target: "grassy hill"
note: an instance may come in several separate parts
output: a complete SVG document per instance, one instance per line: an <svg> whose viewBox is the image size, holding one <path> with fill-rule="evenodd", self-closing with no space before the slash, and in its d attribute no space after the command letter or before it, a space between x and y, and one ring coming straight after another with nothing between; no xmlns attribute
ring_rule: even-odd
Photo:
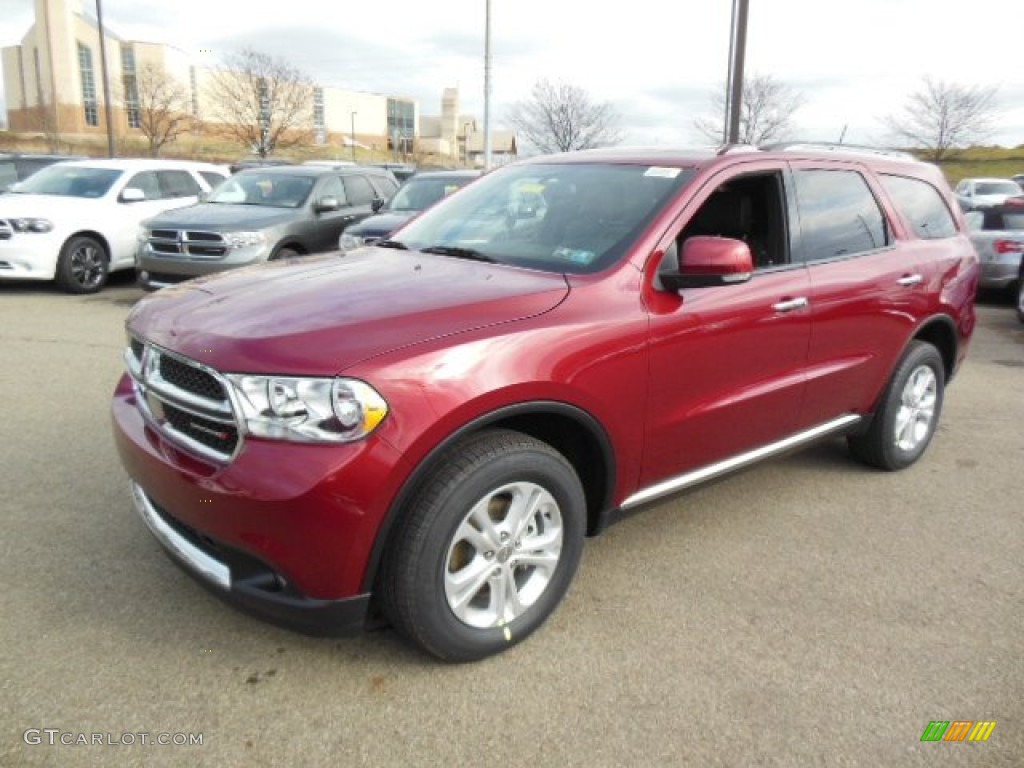
<svg viewBox="0 0 1024 768"><path fill-rule="evenodd" d="M1024 173L1024 145L1010 149L999 147L975 147L958 152L954 159L939 163L948 181L954 186L960 179L968 177L986 177L1007 178L1011 176Z"/></svg>

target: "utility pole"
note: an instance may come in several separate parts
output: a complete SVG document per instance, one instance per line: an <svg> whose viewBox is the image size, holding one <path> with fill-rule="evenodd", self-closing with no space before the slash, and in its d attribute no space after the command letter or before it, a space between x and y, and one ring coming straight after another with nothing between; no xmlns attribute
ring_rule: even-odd
<svg viewBox="0 0 1024 768"><path fill-rule="evenodd" d="M356 158L355 119L358 111L352 111L350 115L351 122L350 131L351 158L353 163L355 162Z"/></svg>
<svg viewBox="0 0 1024 768"><path fill-rule="evenodd" d="M486 0L485 21L485 50L484 73L484 116L483 120L484 140L484 172L490 171L491 166L492 146L491 142L490 111L491 93L492 89L491 80L491 0Z"/></svg>
<svg viewBox="0 0 1024 768"><path fill-rule="evenodd" d="M747 25L749 0L733 0L733 8L731 29L728 96L726 110L727 118L726 144L739 144L739 132L742 102Z"/></svg>
<svg viewBox="0 0 1024 768"><path fill-rule="evenodd" d="M102 0L95 0L100 50L101 74L103 82L103 92L105 108L105 115L108 145L108 156L112 158L115 156L114 131L112 119L112 106L111 102L104 26L102 12Z"/></svg>

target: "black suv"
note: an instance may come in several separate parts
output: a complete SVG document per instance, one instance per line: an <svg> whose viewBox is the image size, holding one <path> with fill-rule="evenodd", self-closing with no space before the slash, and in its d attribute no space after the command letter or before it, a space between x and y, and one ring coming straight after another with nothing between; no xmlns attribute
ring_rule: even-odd
<svg viewBox="0 0 1024 768"><path fill-rule="evenodd" d="M135 258L139 284L148 291L206 274L257 263L335 249L343 229L378 211L399 186L390 172L378 168L358 166L323 167L294 165L251 169L237 173L214 189L206 200L195 205L168 211L143 222Z"/></svg>

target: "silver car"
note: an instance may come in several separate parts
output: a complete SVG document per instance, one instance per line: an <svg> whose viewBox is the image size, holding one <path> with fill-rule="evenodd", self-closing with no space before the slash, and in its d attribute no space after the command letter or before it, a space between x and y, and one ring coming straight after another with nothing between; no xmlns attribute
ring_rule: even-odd
<svg viewBox="0 0 1024 768"><path fill-rule="evenodd" d="M971 211L965 214L970 230L970 236L980 259L981 271L980 287L993 290L1006 290L1016 284L1021 268L1022 254L1024 254L1024 205L1004 205L983 210Z"/></svg>

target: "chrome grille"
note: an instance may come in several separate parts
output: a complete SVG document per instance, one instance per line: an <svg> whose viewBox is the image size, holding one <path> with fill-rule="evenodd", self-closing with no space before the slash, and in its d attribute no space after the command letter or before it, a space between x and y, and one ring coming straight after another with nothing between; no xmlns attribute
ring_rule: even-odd
<svg viewBox="0 0 1024 768"><path fill-rule="evenodd" d="M180 256L196 258L221 258L227 253L229 249L223 238L219 233L214 232L168 229L152 229L149 234L148 241L152 254L158 257L163 256L171 257Z"/></svg>
<svg viewBox="0 0 1024 768"><path fill-rule="evenodd" d="M12 238L13 234L13 229L9 222L5 220L0 220L0 240L8 240Z"/></svg>
<svg viewBox="0 0 1024 768"><path fill-rule="evenodd" d="M134 383L138 405L150 425L174 443L202 457L222 462L231 460L241 447L241 431L235 417L226 380L217 372L196 362L130 336L128 347L125 351L125 362Z"/></svg>

